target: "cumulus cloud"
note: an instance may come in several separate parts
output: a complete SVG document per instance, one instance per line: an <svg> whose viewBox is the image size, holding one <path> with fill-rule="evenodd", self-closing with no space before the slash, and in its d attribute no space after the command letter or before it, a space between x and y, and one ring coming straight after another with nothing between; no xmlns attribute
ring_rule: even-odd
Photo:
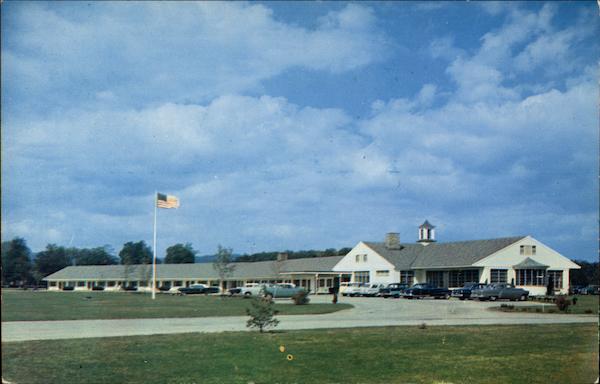
<svg viewBox="0 0 600 384"><path fill-rule="evenodd" d="M243 3L142 3L133 5L104 3L86 4L91 10L82 9L81 2L49 5L35 3L12 5L3 10L3 20L18 33L6 33L2 51L4 85L12 95L33 96L54 107L60 99L63 107L92 100L94 96L116 98L123 104L140 106L150 102L206 101L224 93L235 93L255 89L262 81L295 67L338 73L362 67L383 58L385 39L377 30L372 12L364 6L350 4L340 10L328 13L315 29L310 29L283 23L275 19L272 11L263 5ZM88 17L79 17L83 13Z"/></svg>

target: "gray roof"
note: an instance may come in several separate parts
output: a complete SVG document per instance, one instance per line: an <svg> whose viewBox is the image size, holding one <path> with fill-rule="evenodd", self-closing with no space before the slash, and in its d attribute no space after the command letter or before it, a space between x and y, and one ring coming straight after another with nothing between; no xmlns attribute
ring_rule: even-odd
<svg viewBox="0 0 600 384"><path fill-rule="evenodd" d="M333 267L343 256L295 259L278 262L278 261L245 262L233 263L235 267L232 274L227 278L231 280L256 279L272 279L280 277L277 273L294 272L322 272L331 271ZM121 265L94 265L92 266L69 266L48 276L43 280L150 280L152 276L152 265L132 265L128 267ZM195 264L157 264L157 279L181 280L218 279L218 274L211 263L199 263Z"/></svg>
<svg viewBox="0 0 600 384"><path fill-rule="evenodd" d="M521 262L513 266L513 268L518 269L544 269L549 267L548 265L544 265L529 257L528 257Z"/></svg>
<svg viewBox="0 0 600 384"><path fill-rule="evenodd" d="M425 220L425 222L419 226L419 228L432 229L433 229L436 227L432 225L427 221L429 220Z"/></svg>
<svg viewBox="0 0 600 384"><path fill-rule="evenodd" d="M425 246L418 244L402 244L401 250L391 250L386 248L384 243L370 242L364 243L392 263L399 270L451 267L462 267L469 266L482 259L508 246L525 237L525 236L503 238L443 243L431 243Z"/></svg>

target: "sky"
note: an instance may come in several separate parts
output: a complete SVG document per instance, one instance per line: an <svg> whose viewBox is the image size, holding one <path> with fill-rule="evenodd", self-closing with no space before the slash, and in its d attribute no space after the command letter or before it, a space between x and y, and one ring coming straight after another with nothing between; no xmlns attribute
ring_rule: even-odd
<svg viewBox="0 0 600 384"><path fill-rule="evenodd" d="M386 232L400 232L401 242L416 242L418 226L426 219L436 226L437 240L443 242L530 235L571 259L598 260L598 92L599 12L597 2L553 3L319 2L3 2L2 7L2 196L2 241L22 236L34 252L50 244L81 247L111 246L117 253L125 242L143 240L152 245L155 191L179 197L181 208L157 211L159 258L170 245L189 242L201 254L213 254L220 244L238 253L352 247L360 241L383 241Z"/></svg>

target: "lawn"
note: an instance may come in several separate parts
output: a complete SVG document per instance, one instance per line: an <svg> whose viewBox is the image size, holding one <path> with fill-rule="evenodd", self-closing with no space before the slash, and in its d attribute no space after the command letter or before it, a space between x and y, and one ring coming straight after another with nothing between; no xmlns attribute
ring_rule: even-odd
<svg viewBox="0 0 600 384"><path fill-rule="evenodd" d="M58 292L36 291L16 291L2 290L2 321L64 320L99 319L204 317L217 316L245 316L250 300L239 297L225 297L197 295L179 296L160 294L156 296L156 300L152 300L150 294L107 292ZM329 313L353 307L348 304L315 304L303 305L277 304L277 299L275 307L281 315L310 314ZM287 303L292 300L283 300Z"/></svg>
<svg viewBox="0 0 600 384"><path fill-rule="evenodd" d="M493 308L504 311L511 312L524 312L547 313L587 314L599 314L599 296L595 295L577 295L575 296L570 296L566 298L572 302L574 298L578 299L576 305L569 305L567 312L559 311L556 305L551 302L539 302L544 305L524 306L515 306L508 303L503 304L506 307L499 307Z"/></svg>
<svg viewBox="0 0 600 384"><path fill-rule="evenodd" d="M238 332L215 334L186 334L6 343L2 344L2 374L4 379L17 383L170 383L174 384L209 383L391 383L564 383L593 383L598 376L598 329L596 324L572 325L531 325L440 327L390 327L276 332L272 333ZM285 351L280 353L279 346L285 346Z"/></svg>

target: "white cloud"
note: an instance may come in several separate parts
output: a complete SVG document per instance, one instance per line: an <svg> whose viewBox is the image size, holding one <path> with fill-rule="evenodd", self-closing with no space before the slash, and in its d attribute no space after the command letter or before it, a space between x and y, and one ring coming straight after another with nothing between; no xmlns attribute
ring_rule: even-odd
<svg viewBox="0 0 600 384"><path fill-rule="evenodd" d="M147 102L198 101L208 100L224 93L236 93L254 89L264 80L297 67L336 73L357 69L383 58L385 39L377 30L372 12L362 5L350 4L338 11L327 14L317 28L310 29L277 21L270 9L260 4L201 2L197 3L146 3L133 5L122 3L96 3L88 17L73 17L70 12L76 4L25 4L8 9L20 32L8 34L2 50L4 78L10 80L5 84L14 92L45 97L49 104L55 103L59 96L73 103L89 100L87 95L114 95L122 105L142 105ZM25 90L21 84L30 84ZM135 13L126 13L127 8Z"/></svg>

